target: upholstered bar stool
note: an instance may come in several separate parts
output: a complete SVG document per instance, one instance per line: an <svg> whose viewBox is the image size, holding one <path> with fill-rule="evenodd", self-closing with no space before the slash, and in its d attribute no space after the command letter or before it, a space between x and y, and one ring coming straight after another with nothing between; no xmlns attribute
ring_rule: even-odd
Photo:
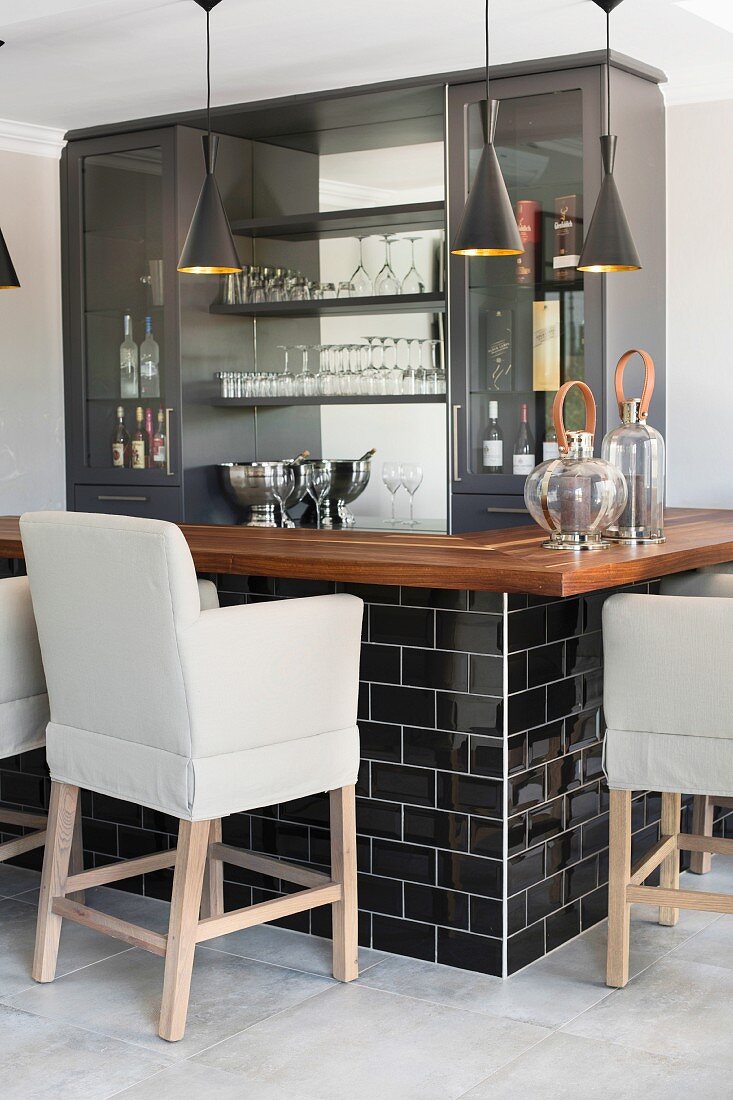
<svg viewBox="0 0 733 1100"><path fill-rule="evenodd" d="M346 982L357 977L355 786L360 755L356 721L362 602L346 594L202 611L192 559L185 538L175 525L157 521L85 514L37 513L21 517L21 529L52 713L47 732L47 755L53 783L39 910L33 977L43 983L54 979L62 918L73 920L166 958L159 1035L173 1041L184 1034L195 945L226 933L327 904L333 907L333 976ZM69 875L69 844L80 787L164 811L180 820L178 849ZM221 844L221 819L229 814L320 792L331 791L331 876ZM168 935L161 935L68 900L69 892L173 865L175 869ZM222 895L222 861L251 869L306 887L302 891L224 914Z"/></svg>
<svg viewBox="0 0 733 1100"><path fill-rule="evenodd" d="M698 834L680 834L681 792L733 799L733 683L729 674L733 657L733 600L719 596L724 586L729 597L732 578L716 577L717 595L689 599L674 595L614 595L605 602L603 613L604 668L604 708L607 725L604 763L610 791L609 914L607 985L624 986L628 979L630 907L633 902L659 906L659 924L675 925L680 907L733 914L733 896L679 890L679 851L733 853L733 841ZM644 789L662 792L661 840L632 867L631 862L631 791ZM659 866L660 887L644 886L645 879ZM680 590L690 582L680 581Z"/></svg>

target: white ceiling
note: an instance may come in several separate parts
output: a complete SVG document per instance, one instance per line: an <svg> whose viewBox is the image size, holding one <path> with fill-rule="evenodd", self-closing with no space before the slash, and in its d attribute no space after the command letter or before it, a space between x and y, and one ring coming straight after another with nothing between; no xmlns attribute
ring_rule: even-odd
<svg viewBox="0 0 733 1100"><path fill-rule="evenodd" d="M192 0L0 0L0 36L7 43L0 53L0 118L65 129L199 108L204 99L203 38L205 15ZM482 63L483 0L273 0L225 0L212 13L214 103L223 104L474 67ZM665 70L670 80L665 92L668 103L733 98L733 34L669 0L627 0L612 16L612 48ZM604 46L604 15L590 0L492 0L492 61L498 63L593 50Z"/></svg>

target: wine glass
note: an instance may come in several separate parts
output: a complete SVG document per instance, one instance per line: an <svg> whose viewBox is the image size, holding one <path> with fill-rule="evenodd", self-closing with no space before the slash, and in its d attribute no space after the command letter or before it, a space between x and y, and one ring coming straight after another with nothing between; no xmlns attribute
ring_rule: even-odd
<svg viewBox="0 0 733 1100"><path fill-rule="evenodd" d="M421 485L423 478L423 469L418 463L402 463L400 471L401 483L410 496L410 511L409 520L405 521L405 525L410 527L415 526L417 521L414 518L414 494Z"/></svg>
<svg viewBox="0 0 733 1100"><path fill-rule="evenodd" d="M349 282L353 289L353 296L372 296L374 292L373 283L365 268L363 258L363 241L367 238L361 235L357 237L359 248L359 261L356 269Z"/></svg>
<svg viewBox="0 0 733 1100"><path fill-rule="evenodd" d="M403 238L411 243L411 267L403 279L400 286L400 292L403 294L421 294L425 293L425 284L421 276L416 269L415 258L415 242L422 238L415 236Z"/></svg>
<svg viewBox="0 0 733 1100"><path fill-rule="evenodd" d="M294 472L292 468L283 464L277 464L273 467L272 482L272 492L280 507L280 526L284 528L293 528L295 525L288 515L286 509L286 504L294 489Z"/></svg>
<svg viewBox="0 0 733 1100"><path fill-rule="evenodd" d="M382 268L376 277L374 286L376 295L383 296L397 296L400 292L400 285L391 265L391 246L394 240L393 237L385 236L381 238L385 244L385 262Z"/></svg>
<svg viewBox="0 0 733 1100"><path fill-rule="evenodd" d="M321 507L330 487L330 475L324 464L309 462L306 468L306 488L308 493L314 501L316 512L316 523L317 529L321 529Z"/></svg>
<svg viewBox="0 0 733 1100"><path fill-rule="evenodd" d="M385 461L382 465L382 480L385 486L391 495L391 518L389 522L392 526L396 526L395 507L395 502L396 494L402 484L400 462L395 462Z"/></svg>

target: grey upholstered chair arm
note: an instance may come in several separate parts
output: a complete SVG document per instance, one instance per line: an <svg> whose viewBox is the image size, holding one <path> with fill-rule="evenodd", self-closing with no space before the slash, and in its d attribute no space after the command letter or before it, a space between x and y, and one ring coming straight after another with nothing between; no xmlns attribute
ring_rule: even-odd
<svg viewBox="0 0 733 1100"><path fill-rule="evenodd" d="M179 642L191 728L193 755L231 752L243 748L242 739L251 747L355 727L358 693L358 677L363 601L346 594L222 608L202 614L198 621L180 633Z"/></svg>
<svg viewBox="0 0 733 1100"><path fill-rule="evenodd" d="M733 574L729 573L703 572L692 571L674 575L664 578L661 584L660 591L662 595L701 597L714 597L729 598L733 597Z"/></svg>
<svg viewBox="0 0 733 1100"><path fill-rule="evenodd" d="M733 601L722 598L694 598L618 594L607 599L603 611L604 660L604 708L608 729L733 738Z"/></svg>

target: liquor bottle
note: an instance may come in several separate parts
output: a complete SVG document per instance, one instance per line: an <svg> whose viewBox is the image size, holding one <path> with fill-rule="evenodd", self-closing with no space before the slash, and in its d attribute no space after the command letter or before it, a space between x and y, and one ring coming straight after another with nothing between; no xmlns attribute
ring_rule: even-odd
<svg viewBox="0 0 733 1100"><path fill-rule="evenodd" d="M577 278L577 266L579 262L582 243L582 198L576 195L558 196L555 201L555 219L554 223L555 237L553 263L555 281L572 281Z"/></svg>
<svg viewBox="0 0 733 1100"><path fill-rule="evenodd" d="M137 398L139 394L139 368L138 347L132 336L132 316L127 312L124 316L124 339L120 346L120 397L125 398Z"/></svg>
<svg viewBox="0 0 733 1100"><path fill-rule="evenodd" d="M498 423L498 401L489 401L489 422L483 437L483 469L489 473L501 473L503 468L503 436Z"/></svg>
<svg viewBox="0 0 733 1100"><path fill-rule="evenodd" d="M542 208L540 203L532 200L519 200L516 205L516 218L520 236L524 249L524 254L517 257L517 281L522 284L532 283L536 280L537 260L541 232L542 214Z"/></svg>
<svg viewBox="0 0 733 1100"><path fill-rule="evenodd" d="M165 468L166 464L166 448L167 442L164 427L164 409L159 409L157 416L157 427L152 442L152 468L161 470Z"/></svg>
<svg viewBox="0 0 733 1100"><path fill-rule="evenodd" d="M534 439L528 425L528 407L527 403L521 403L520 424L513 450L513 475L527 476L535 468L535 448Z"/></svg>
<svg viewBox="0 0 733 1100"><path fill-rule="evenodd" d="M146 466L147 435L145 429L143 419L143 407L136 407L136 427L132 437L131 445L132 459L131 465L133 470L144 470Z"/></svg>
<svg viewBox="0 0 733 1100"><path fill-rule="evenodd" d="M149 407L145 409L145 423L146 445L146 465L149 469L152 465L153 440L154 432L152 418L152 408Z"/></svg>
<svg viewBox="0 0 733 1100"><path fill-rule="evenodd" d="M543 444L543 461L553 460L559 458L559 448L556 431L551 423L546 432Z"/></svg>
<svg viewBox="0 0 733 1100"><path fill-rule="evenodd" d="M126 468L130 466L131 457L130 436L125 426L124 417L124 408L121 406L117 408L117 423L114 431L112 437L111 445L112 449L112 465L116 468Z"/></svg>
<svg viewBox="0 0 733 1100"><path fill-rule="evenodd" d="M140 346L140 397L160 398L159 347L152 334L152 318L148 316L145 323L145 338Z"/></svg>

